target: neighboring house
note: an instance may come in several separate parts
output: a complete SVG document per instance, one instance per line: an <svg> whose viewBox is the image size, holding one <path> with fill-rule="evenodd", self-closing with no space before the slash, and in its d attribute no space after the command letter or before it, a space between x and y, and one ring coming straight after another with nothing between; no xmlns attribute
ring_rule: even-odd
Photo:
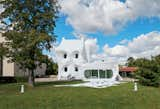
<svg viewBox="0 0 160 109"><path fill-rule="evenodd" d="M88 39L84 40L83 38L79 39L72 39L68 40L63 38L61 43L55 49L56 53L56 57L58 65L58 79L61 80L77 79L86 80L100 79L111 80L117 80L122 78L119 76L118 65L112 65L99 59L99 60L93 58L93 54L90 50L95 48L91 48L88 43L88 40L96 40L94 39Z"/></svg>
<svg viewBox="0 0 160 109"><path fill-rule="evenodd" d="M28 71L23 69L19 69L21 68L15 63L9 63L8 60L10 59L3 57L3 59L0 58L0 76L2 77L6 77L21 76L27 76L28 75ZM44 65L43 63L42 66L37 68L35 71L35 76L45 75L46 67L45 63ZM1 32L0 34L0 43L4 42L5 40L2 36Z"/></svg>
<svg viewBox="0 0 160 109"><path fill-rule="evenodd" d="M119 68L119 73L121 77L126 78L124 77L132 78L136 70L137 72L138 68L136 67L130 67L124 66Z"/></svg>

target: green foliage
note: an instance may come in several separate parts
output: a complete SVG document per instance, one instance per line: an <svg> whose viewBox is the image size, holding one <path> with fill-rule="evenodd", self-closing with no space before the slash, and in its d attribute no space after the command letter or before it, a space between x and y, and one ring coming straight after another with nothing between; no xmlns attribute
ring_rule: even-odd
<svg viewBox="0 0 160 109"><path fill-rule="evenodd" d="M53 0L5 0L0 2L0 4L2 4L5 9L5 10L0 16L0 21L1 19L6 26L6 28L5 32L3 35L7 41L4 45L11 49L9 49L8 56L11 57L11 61L18 63L22 67L29 70L29 78L32 85L34 81L34 69L40 64L41 64L46 57L42 54L43 49L49 50L51 47L51 42L55 41L54 29L55 25L55 21L57 17L57 12L58 7L57 4L58 3ZM8 19L10 23L4 21L4 20L2 20L7 18Z"/></svg>
<svg viewBox="0 0 160 109"><path fill-rule="evenodd" d="M6 55L8 50L7 49L4 45L3 41L1 44L0 42L0 58L1 58L5 55Z"/></svg>
<svg viewBox="0 0 160 109"><path fill-rule="evenodd" d="M57 63L56 63L50 58L48 58L48 55L47 57L44 61L45 64L46 62L46 70L45 74L48 75L56 75L58 72L58 67Z"/></svg>
<svg viewBox="0 0 160 109"><path fill-rule="evenodd" d="M137 77L138 77L140 83L147 86L152 86L159 87L160 83L160 75L157 75L159 74L153 71L149 68L140 68L137 73Z"/></svg>
<svg viewBox="0 0 160 109"><path fill-rule="evenodd" d="M128 61L127 65L130 65L138 67L138 69L136 73L135 77L138 78L140 83L144 85L151 86L160 87L160 55L153 57L150 59L141 58L137 59L131 60Z"/></svg>
<svg viewBox="0 0 160 109"><path fill-rule="evenodd" d="M28 78L26 77L14 77L17 83L23 82L27 82Z"/></svg>
<svg viewBox="0 0 160 109"><path fill-rule="evenodd" d="M28 78L29 77L8 77L4 76L6 77L0 77L0 84L3 83L14 83L27 82Z"/></svg>
<svg viewBox="0 0 160 109"><path fill-rule="evenodd" d="M134 58L133 57L129 57L126 64L128 66L134 66Z"/></svg>
<svg viewBox="0 0 160 109"><path fill-rule="evenodd" d="M0 84L3 83L1 84L8 83L15 83L16 81L17 80L13 77L5 77L7 76L3 77L0 76Z"/></svg>

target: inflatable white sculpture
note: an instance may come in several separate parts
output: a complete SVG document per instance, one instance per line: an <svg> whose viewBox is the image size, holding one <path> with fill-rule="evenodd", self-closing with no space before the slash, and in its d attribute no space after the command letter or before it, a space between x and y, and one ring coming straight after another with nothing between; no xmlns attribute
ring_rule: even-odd
<svg viewBox="0 0 160 109"><path fill-rule="evenodd" d="M113 65L102 60L95 60L92 58L93 54L93 49L95 49L97 48L93 48L92 44L91 43L90 44L91 40L96 42L96 39L87 39L85 40L84 38L78 39L65 39L63 38L60 44L55 48L57 61L58 65L58 79L61 80L65 80L78 79L86 81L98 80L113 81L119 80L121 79L118 72L118 65Z"/></svg>

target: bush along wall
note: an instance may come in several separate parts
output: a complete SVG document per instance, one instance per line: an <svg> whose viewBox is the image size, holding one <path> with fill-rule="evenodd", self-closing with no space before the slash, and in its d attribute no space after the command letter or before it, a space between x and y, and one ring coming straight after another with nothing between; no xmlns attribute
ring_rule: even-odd
<svg viewBox="0 0 160 109"><path fill-rule="evenodd" d="M27 82L28 78L29 77L0 77L0 81L1 85L3 83L16 83L23 82Z"/></svg>

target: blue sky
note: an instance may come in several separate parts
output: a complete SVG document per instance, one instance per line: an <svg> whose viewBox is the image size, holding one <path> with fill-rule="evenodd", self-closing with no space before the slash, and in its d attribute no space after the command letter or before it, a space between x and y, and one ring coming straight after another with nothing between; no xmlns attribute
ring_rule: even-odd
<svg viewBox="0 0 160 109"><path fill-rule="evenodd" d="M149 58L156 55L160 54L160 0L60 0L59 3L61 7L60 11L59 16L56 23L55 33L58 37L57 38L57 43L60 43L62 38L63 37L67 39L74 39L76 38L73 33L81 34L81 36L87 36L88 39L93 39L93 38L97 40L97 42L93 41L94 48L99 47L95 56L104 58L108 61L123 62L129 57L139 58L142 57Z"/></svg>
<svg viewBox="0 0 160 109"><path fill-rule="evenodd" d="M132 40L135 37L139 36L139 35L148 33L152 31L160 31L160 19L155 17L151 18L140 18L134 21L128 22L124 28L115 34L111 35L106 35L101 32L89 33L87 35L92 38L97 38L98 42L98 44L100 47L99 53L100 52L102 52L102 49L103 47L106 43L111 47L115 46L120 43L120 41L124 40L124 39L128 40ZM67 39L75 39L77 38L73 35L74 29L71 25L66 23L66 16L61 14L57 20L56 24L55 33L58 37L57 36L57 41L58 43L61 42L62 37L65 37Z"/></svg>
<svg viewBox="0 0 160 109"><path fill-rule="evenodd" d="M123 62L129 57L139 58L142 57L149 58L156 55L160 54L160 0L59 0L60 9L59 17L56 21L56 26L54 31L57 36L57 44L61 43L62 37L69 39L74 39L76 38L73 33L79 33L82 37L84 36L92 41L93 48L99 48L95 54L92 55L104 58L108 61ZM44 51L45 54L47 54L55 59L54 43L51 52ZM97 39L93 41L92 39Z"/></svg>

